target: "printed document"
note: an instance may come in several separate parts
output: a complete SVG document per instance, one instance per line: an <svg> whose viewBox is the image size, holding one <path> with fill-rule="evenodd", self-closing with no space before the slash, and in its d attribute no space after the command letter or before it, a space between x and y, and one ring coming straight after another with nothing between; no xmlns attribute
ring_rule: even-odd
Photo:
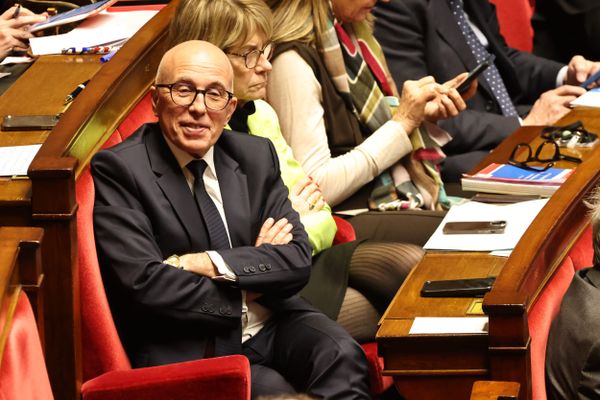
<svg viewBox="0 0 600 400"><path fill-rule="evenodd" d="M64 48L79 48L109 45L131 37L147 22L159 11L157 10L138 10L140 11L114 12L104 11L97 15L87 19L81 23L78 27L69 32L64 34L39 37L30 38L30 44L33 55L60 54Z"/></svg>
<svg viewBox="0 0 600 400"><path fill-rule="evenodd" d="M34 144L36 145L16 146L0 147L0 176L26 176L28 168L41 146L41 144Z"/></svg>
<svg viewBox="0 0 600 400"><path fill-rule="evenodd" d="M451 207L440 225L423 248L430 250L478 251L510 250L514 248L526 230L542 208L547 203L548 199L534 200L502 205L482 203L473 201ZM444 234L442 230L445 223L463 221L501 221L506 221L506 227L504 233L498 234Z"/></svg>

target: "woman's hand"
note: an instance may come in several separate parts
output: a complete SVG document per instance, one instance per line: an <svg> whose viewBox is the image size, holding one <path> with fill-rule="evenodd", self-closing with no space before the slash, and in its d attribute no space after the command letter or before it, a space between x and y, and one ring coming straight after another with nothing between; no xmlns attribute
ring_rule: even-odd
<svg viewBox="0 0 600 400"><path fill-rule="evenodd" d="M289 196L293 208L302 216L320 211L324 207L325 203L322 193L317 183L312 180L312 178L306 177L299 181L291 188Z"/></svg>
<svg viewBox="0 0 600 400"><path fill-rule="evenodd" d="M255 248L263 244L267 244L280 245L287 244L294 238L291 232L293 227L285 217L276 222L273 218L269 217L264 223L255 242Z"/></svg>
<svg viewBox="0 0 600 400"><path fill-rule="evenodd" d="M394 120L402 124L406 132L410 133L425 120L435 122L440 119L449 118L458 115L458 113L467 107L463 99L456 89L459 83L467 77L468 73L464 73L443 84L436 83L434 78L430 76L425 77L417 81L406 81L403 86L401 101L397 111L392 118ZM468 90L467 94L471 96L475 92L473 86Z"/></svg>
<svg viewBox="0 0 600 400"><path fill-rule="evenodd" d="M472 83L467 91L461 95L456 89L462 81L464 81L469 74L465 72L444 83L438 92L438 96L433 100L427 103L425 107L425 119L431 122L435 122L441 119L451 118L457 115L466 108L466 104L464 100L473 96L476 90L477 85L476 80Z"/></svg>
<svg viewBox="0 0 600 400"><path fill-rule="evenodd" d="M44 14L38 15L23 7L20 7L19 14L16 18L12 18L17 8L13 6L2 14L0 16L0 60L3 59L13 51L25 51L29 46L28 39L34 36L28 30L29 26L43 21L48 17Z"/></svg>
<svg viewBox="0 0 600 400"><path fill-rule="evenodd" d="M403 127L406 133L410 133L422 123L425 117L425 107L428 102L436 99L440 85L436 83L433 77L428 76L416 81L408 80L404 82L401 97L400 104L394 115L392 116L392 120L400 123Z"/></svg>

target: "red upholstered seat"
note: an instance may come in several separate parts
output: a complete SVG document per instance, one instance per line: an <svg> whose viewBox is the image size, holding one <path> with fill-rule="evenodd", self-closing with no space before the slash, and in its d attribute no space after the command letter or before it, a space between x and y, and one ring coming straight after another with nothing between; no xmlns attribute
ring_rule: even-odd
<svg viewBox="0 0 600 400"><path fill-rule="evenodd" d="M91 390L95 390L98 384L88 380L112 370L131 370L130 365L117 334L101 281L93 237L92 214L94 191L90 173L88 168L80 177L77 183L77 199L79 203L78 220L78 227L82 308L82 332L84 347L84 399L94 399L98 397L88 397ZM147 94L119 126L103 147L109 147L120 142L128 137L143 123L157 121L156 117L152 111L150 94ZM371 392L375 395L379 395L392 386L392 377L382 376L383 360L377 355L377 346L375 342L362 345L368 359L371 385ZM334 239L334 245L357 239L351 223L341 218L334 216L338 230ZM99 314L96 318L85 318L86 310ZM86 267L92 276L89 280L84 277ZM111 379L111 375L106 375L101 382ZM106 350L102 351L97 348L112 349L108 355ZM119 382L127 382L127 378L119 378ZM201 360L200 362L208 362L211 360Z"/></svg>
<svg viewBox="0 0 600 400"><path fill-rule="evenodd" d="M534 0L491 0L496 6L499 23L501 32L509 46L521 50L531 52L533 45L533 29L530 22L533 14L534 4Z"/></svg>
<svg viewBox="0 0 600 400"><path fill-rule="evenodd" d="M336 234L334 238L333 245L344 243L356 240L356 234L354 229L351 223L340 217L334 215L333 217L336 223L337 227Z"/></svg>
<svg viewBox="0 0 600 400"><path fill-rule="evenodd" d="M0 365L0 400L51 400L53 397L47 372L35 318L29 300L22 290L19 295L12 319ZM8 313L9 305L5 304L0 311L0 327L3 327Z"/></svg>
<svg viewBox="0 0 600 400"><path fill-rule="evenodd" d="M546 400L545 379L545 358L547 341L551 323L559 310L562 299L567 290L576 271L592 265L593 250L591 228L588 228L573 247L565 259L554 274L535 303L528 315L528 322L531 340L532 400Z"/></svg>

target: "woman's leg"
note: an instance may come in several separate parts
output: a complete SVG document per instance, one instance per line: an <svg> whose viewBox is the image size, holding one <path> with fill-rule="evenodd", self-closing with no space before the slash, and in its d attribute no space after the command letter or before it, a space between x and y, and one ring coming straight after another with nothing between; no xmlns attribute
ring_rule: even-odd
<svg viewBox="0 0 600 400"><path fill-rule="evenodd" d="M379 313L383 313L408 274L421 259L424 253L422 247L412 244L388 242L373 242L367 241L360 244L354 252L351 261L349 275L349 286L361 292L375 307Z"/></svg>
<svg viewBox="0 0 600 400"><path fill-rule="evenodd" d="M369 301L359 292L355 289L348 287L346 291L338 317L336 322L344 328L353 338L359 342L366 342L374 340L378 322L381 316Z"/></svg>

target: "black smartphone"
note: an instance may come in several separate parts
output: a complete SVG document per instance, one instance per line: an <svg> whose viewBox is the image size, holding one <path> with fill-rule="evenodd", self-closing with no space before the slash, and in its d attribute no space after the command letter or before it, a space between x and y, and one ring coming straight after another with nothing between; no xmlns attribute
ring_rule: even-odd
<svg viewBox="0 0 600 400"><path fill-rule="evenodd" d="M491 289L495 281L495 277L487 277L485 278L459 279L457 280L429 280L424 283L420 293L422 297L481 297Z"/></svg>
<svg viewBox="0 0 600 400"><path fill-rule="evenodd" d="M457 87L457 91L461 94L467 91L473 81L478 78L480 74L484 72L493 62L495 58L494 54L490 54L490 56L480 63L474 69L470 71L466 79Z"/></svg>
<svg viewBox="0 0 600 400"><path fill-rule="evenodd" d="M23 115L19 116L15 115L6 115L3 119L1 125L1 130L5 131L24 130L51 130L57 123L59 119L60 115Z"/></svg>
<svg viewBox="0 0 600 400"><path fill-rule="evenodd" d="M506 221L502 220L496 220L494 221L467 221L447 222L443 227L443 234L499 234L504 233L506 226Z"/></svg>

